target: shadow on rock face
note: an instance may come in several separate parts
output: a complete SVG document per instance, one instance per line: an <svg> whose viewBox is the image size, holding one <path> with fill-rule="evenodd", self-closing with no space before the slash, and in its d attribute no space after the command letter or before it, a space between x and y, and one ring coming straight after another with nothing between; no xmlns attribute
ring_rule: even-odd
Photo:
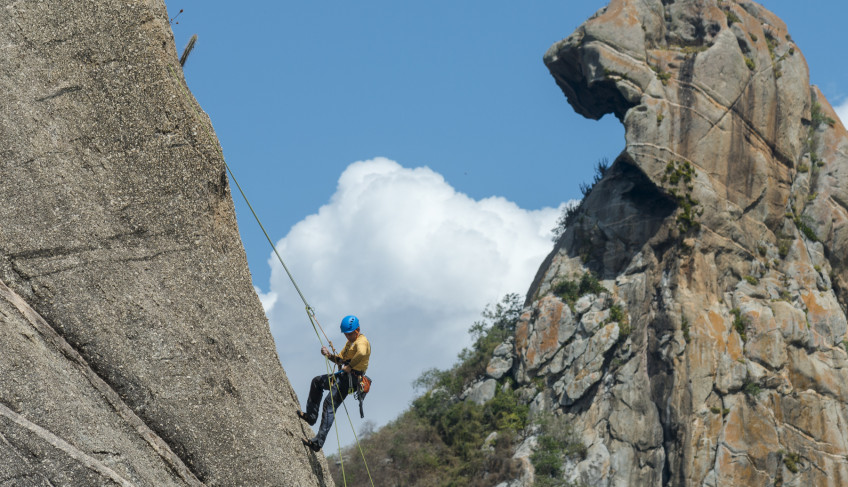
<svg viewBox="0 0 848 487"><path fill-rule="evenodd" d="M595 185L585 199L559 244L573 257L579 257L601 277L614 276L624 271L634 257L661 229L663 223L677 208L676 202L662 191L622 154L607 172L604 178Z"/></svg>

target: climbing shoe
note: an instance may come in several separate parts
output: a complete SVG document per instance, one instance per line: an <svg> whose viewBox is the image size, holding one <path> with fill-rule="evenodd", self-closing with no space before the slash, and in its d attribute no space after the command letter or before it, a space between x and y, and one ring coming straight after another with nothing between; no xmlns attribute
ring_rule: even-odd
<svg viewBox="0 0 848 487"><path fill-rule="evenodd" d="M313 439L305 439L305 438L301 440L305 446L309 447L312 451L317 452L321 450L321 446Z"/></svg>
<svg viewBox="0 0 848 487"><path fill-rule="evenodd" d="M311 426L315 424L316 423L316 419L311 418L305 413L302 411L298 410L297 409L296 414L298 417L306 422Z"/></svg>

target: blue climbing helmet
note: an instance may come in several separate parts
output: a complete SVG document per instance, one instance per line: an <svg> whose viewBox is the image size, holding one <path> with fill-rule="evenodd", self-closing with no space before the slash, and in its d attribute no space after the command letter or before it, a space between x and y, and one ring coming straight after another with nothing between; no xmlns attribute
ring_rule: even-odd
<svg viewBox="0 0 848 487"><path fill-rule="evenodd" d="M348 315L342 319L340 327L342 333L349 333L359 328L359 321L357 317L353 315Z"/></svg>

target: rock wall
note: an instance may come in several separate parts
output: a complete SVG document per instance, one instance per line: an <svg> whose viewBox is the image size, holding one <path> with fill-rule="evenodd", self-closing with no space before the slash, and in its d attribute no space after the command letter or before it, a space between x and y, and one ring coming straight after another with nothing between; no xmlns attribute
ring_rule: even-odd
<svg viewBox="0 0 848 487"><path fill-rule="evenodd" d="M293 415L298 402L281 367L260 302L254 292L238 232L227 176L210 123L186 93L163 1L3 1L0 10L0 226L0 466L0 485L333 485L324 458L305 449L299 439L310 432Z"/></svg>
<svg viewBox="0 0 848 487"><path fill-rule="evenodd" d="M806 62L782 21L753 1L741 0L614 0L546 53L544 61L574 110L593 120L611 112L625 125L627 146L569 219L566 231L536 277L515 337L513 374L534 411L551 409L572 418L588 448L588 456L570 469L569 479L599 486L658 485L747 486L751 485L848 486L848 360L846 336L846 289L848 274L848 133L820 92L810 85ZM607 291L574 294L575 285L592 272Z"/></svg>

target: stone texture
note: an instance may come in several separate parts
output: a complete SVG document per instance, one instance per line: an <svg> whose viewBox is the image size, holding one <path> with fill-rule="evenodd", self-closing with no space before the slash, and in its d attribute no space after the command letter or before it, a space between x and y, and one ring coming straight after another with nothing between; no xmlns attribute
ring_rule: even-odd
<svg viewBox="0 0 848 487"><path fill-rule="evenodd" d="M110 482L146 485L202 485L163 441L152 432L91 369L81 356L50 327L22 298L0 282L0 312L7 335L5 352L0 359L4 379L0 385L0 397L11 399L14 410L0 403L0 448L5 447L5 458L20 459L20 466L0 461L0 469L14 468L17 472L4 471L3 480L37 477L52 483L91 483ZM132 458L131 462L119 461L122 456ZM48 468L50 464L62 466L58 468Z"/></svg>
<svg viewBox="0 0 848 487"><path fill-rule="evenodd" d="M518 377L524 377L536 370L553 357L563 344L572 337L577 330L577 323L574 318L569 307L560 299L553 296L545 296L538 301L521 315L516 331L515 340L517 352L522 359L517 373Z"/></svg>
<svg viewBox="0 0 848 487"><path fill-rule="evenodd" d="M533 485L535 481L535 471L530 458L538 443L538 438L535 436L529 436L517 447L512 458L520 462L522 475L514 482L510 483L510 487L527 486Z"/></svg>
<svg viewBox="0 0 848 487"><path fill-rule="evenodd" d="M494 397L497 389L497 380L489 378L474 384L466 391L462 395L462 400L470 401L482 406L483 405Z"/></svg>
<svg viewBox="0 0 848 487"><path fill-rule="evenodd" d="M559 381L553 386L556 392L557 384L561 384L563 388L560 398L560 403L564 405L570 405L583 396L589 388L599 381L602 376L602 368L604 361L604 355L617 341L619 337L619 323L610 323L586 340L581 342L584 346L581 353L575 357L569 357L564 361L569 365Z"/></svg>
<svg viewBox="0 0 848 487"><path fill-rule="evenodd" d="M543 59L574 110L593 120L611 112L624 124L626 147L585 198L532 284L516 334L514 371L520 387L542 383L553 385L532 398L534 415L549 407L570 417L592 455L581 463L571 462L564 478L599 485L845 485L848 466L848 368L846 308L848 269L848 134L819 90L810 86L806 62L782 20L750 0L613 0L568 37L552 46ZM608 291L607 298L581 296L567 315L552 291L559 281L593 271ZM609 320L614 302L629 318L613 340ZM785 459L797 456L798 472L789 471Z"/></svg>
<svg viewBox="0 0 848 487"><path fill-rule="evenodd" d="M610 462L610 457L608 451L603 443L598 443L588 448L586 459L579 462L573 471L575 475L568 480L573 482L602 487L609 485Z"/></svg>
<svg viewBox="0 0 848 487"><path fill-rule="evenodd" d="M488 376L494 379L499 379L511 370L514 361L512 355L514 347L514 343L508 342L500 345L494 350L492 358L487 366L486 372Z"/></svg>
<svg viewBox="0 0 848 487"><path fill-rule="evenodd" d="M0 377L0 478L23 480L38 485L332 485L324 457L307 451L298 439L308 431L292 414L298 403L282 369L260 303L253 289L238 232L225 167L208 119L185 91L163 1L71 2L5 1L0 9L0 180L0 289L7 289L0 300Z"/></svg>

